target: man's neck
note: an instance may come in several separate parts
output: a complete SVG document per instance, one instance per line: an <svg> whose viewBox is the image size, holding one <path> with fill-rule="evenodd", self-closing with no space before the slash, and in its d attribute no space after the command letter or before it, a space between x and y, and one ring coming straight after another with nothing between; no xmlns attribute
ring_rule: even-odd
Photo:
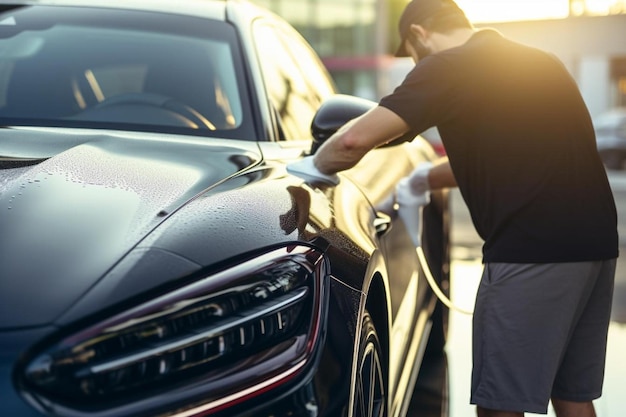
<svg viewBox="0 0 626 417"><path fill-rule="evenodd" d="M466 43L478 30L471 28L463 28L461 29L456 29L448 33L433 33L433 43L437 53L442 51L460 46Z"/></svg>

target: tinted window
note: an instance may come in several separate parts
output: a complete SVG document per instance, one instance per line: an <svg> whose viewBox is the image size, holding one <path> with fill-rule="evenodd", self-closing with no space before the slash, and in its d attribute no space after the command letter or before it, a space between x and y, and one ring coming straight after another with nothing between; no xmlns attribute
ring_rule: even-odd
<svg viewBox="0 0 626 417"><path fill-rule="evenodd" d="M5 12L0 17L1 21L12 23L0 25L0 116L6 124L13 124L119 128L152 131L166 131L255 140L250 115L251 111L246 91L234 28L224 22L155 13L101 9L24 7Z"/></svg>
<svg viewBox="0 0 626 417"><path fill-rule="evenodd" d="M264 22L257 23L254 29L256 45L260 58L267 91L272 104L280 119L285 138L294 140L311 138L310 125L314 115L323 99L333 92L333 86L325 71L321 66L317 58L300 38L296 31L287 33L282 29Z"/></svg>

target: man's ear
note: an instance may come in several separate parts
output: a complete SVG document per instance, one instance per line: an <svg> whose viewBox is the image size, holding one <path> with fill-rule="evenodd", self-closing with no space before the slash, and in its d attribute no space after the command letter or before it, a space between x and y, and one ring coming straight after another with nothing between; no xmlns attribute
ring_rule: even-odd
<svg viewBox="0 0 626 417"><path fill-rule="evenodd" d="M410 28L410 32L412 33L418 37L418 39L427 39L430 33L430 32L426 30L423 26L416 24L411 24Z"/></svg>

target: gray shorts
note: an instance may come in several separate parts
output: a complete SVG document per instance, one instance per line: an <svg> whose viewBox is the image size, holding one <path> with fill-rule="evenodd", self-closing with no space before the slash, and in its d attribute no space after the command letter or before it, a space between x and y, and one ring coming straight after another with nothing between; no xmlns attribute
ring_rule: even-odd
<svg viewBox="0 0 626 417"><path fill-rule="evenodd" d="M497 263L486 264L478 291L473 320L473 362L471 403L487 409L546 414L550 398L581 402L591 401L601 396L604 375L607 333L610 317L616 260L606 261L546 264L519 264Z"/></svg>

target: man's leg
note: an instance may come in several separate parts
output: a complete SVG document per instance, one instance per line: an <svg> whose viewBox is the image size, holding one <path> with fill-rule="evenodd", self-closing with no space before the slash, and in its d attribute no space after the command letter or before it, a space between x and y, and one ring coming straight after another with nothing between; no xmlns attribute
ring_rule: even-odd
<svg viewBox="0 0 626 417"><path fill-rule="evenodd" d="M563 400L552 398L552 404L556 413L557 417L596 417L595 409L592 402L575 402Z"/></svg>
<svg viewBox="0 0 626 417"><path fill-rule="evenodd" d="M615 260L603 261L594 286L574 329L554 383L551 398L557 417L595 417L596 415L592 401L602 395L608 331L611 313L615 270Z"/></svg>
<svg viewBox="0 0 626 417"><path fill-rule="evenodd" d="M502 410L546 414L551 397L582 402L591 401L601 395L607 330L609 319L613 268L616 263L612 262L581 262L550 264L524 264L486 263L477 296L473 321L473 358L471 403L481 407L478 416L502 415L489 410ZM519 416L524 414L507 414L511 416Z"/></svg>
<svg viewBox="0 0 626 417"><path fill-rule="evenodd" d="M523 417L525 413L516 412L512 412L493 410L488 409L478 406L477 409L477 416L480 417Z"/></svg>

